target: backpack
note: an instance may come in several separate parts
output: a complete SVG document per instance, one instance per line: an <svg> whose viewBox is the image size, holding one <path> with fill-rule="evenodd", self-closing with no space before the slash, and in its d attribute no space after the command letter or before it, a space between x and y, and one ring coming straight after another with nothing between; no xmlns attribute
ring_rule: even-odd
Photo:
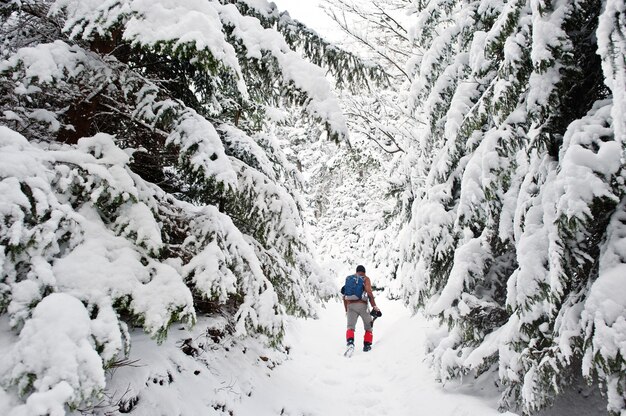
<svg viewBox="0 0 626 416"><path fill-rule="evenodd" d="M364 277L356 275L351 275L346 277L345 284L342 290L345 300L363 300L366 295L364 288Z"/></svg>

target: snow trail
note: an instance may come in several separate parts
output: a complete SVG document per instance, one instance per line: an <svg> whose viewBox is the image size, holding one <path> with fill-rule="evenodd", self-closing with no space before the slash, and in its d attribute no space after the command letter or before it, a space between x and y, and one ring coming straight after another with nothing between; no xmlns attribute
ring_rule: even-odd
<svg viewBox="0 0 626 416"><path fill-rule="evenodd" d="M400 302L387 300L379 296L377 302L384 314L375 324L373 350L366 353L362 351L363 329L360 320L355 339L357 347L352 358L344 358L345 317L342 305L337 301L329 303L316 320L292 320L287 329L286 344L290 346L290 359L273 370L271 376L256 385L251 397L241 401L235 409L235 413L244 415L331 416L378 416L382 415L399 416L426 415L449 416L500 416L496 409L497 394L491 389L481 391L479 386L464 394L459 386L443 386L435 381L435 376L424 361L424 338L430 325L424 318L410 316L409 312Z"/></svg>

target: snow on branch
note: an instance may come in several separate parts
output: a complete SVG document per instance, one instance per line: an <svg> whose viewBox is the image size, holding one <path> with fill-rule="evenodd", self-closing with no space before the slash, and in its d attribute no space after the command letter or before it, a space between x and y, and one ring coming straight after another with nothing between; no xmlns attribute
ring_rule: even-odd
<svg viewBox="0 0 626 416"><path fill-rule="evenodd" d="M183 1L165 0L158 1L136 0L115 1L104 5L87 5L67 0L59 0L54 3L51 10L56 13L65 10L69 17L66 29L72 29L71 37L81 35L89 39L94 31L102 35L111 31L112 20L117 19L123 27L123 37L135 45L174 55L213 73L223 66L233 73L239 93L244 100L249 99L246 75L241 68L237 49L226 36L227 31L245 49L245 59L262 59L262 52L268 52L276 59L282 83L287 86L291 83L307 97L305 108L309 114L327 125L331 133L340 137L347 136L346 122L338 102L322 69L316 65L305 60L297 53L291 50L282 35L274 29L263 27L257 18L241 14L234 4L222 4L218 1L188 0Z"/></svg>

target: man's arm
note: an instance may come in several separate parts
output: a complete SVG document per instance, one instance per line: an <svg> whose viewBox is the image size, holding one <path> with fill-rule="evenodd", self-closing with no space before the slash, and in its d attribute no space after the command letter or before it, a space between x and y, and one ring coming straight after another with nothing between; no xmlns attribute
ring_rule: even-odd
<svg viewBox="0 0 626 416"><path fill-rule="evenodd" d="M365 290L368 296L369 301L371 305L374 309L378 309L375 302L374 296L372 291L371 282L369 278L370 277L365 276L365 283L364 281Z"/></svg>

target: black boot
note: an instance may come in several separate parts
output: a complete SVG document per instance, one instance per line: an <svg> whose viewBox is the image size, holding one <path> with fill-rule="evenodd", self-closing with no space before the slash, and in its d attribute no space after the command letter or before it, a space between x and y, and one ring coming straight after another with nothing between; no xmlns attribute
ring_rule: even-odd
<svg viewBox="0 0 626 416"><path fill-rule="evenodd" d="M372 347L370 346L373 345L369 342L364 342L363 351L365 352L370 351Z"/></svg>

